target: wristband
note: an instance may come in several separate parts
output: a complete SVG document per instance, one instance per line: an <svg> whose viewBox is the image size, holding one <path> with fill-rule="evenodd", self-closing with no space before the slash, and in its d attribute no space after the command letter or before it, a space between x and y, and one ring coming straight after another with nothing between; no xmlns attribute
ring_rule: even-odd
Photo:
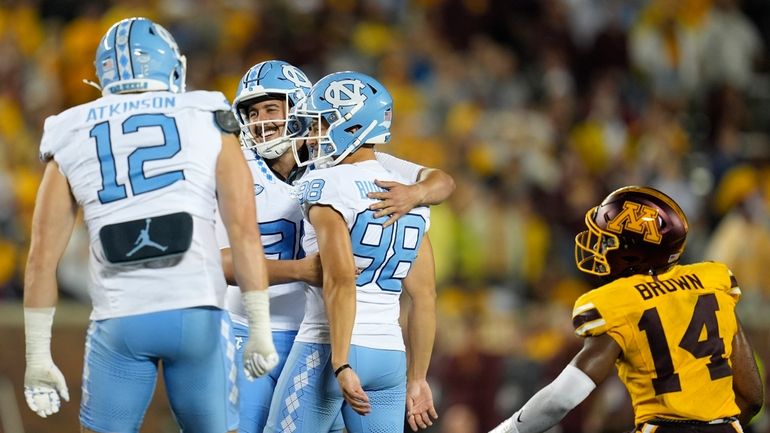
<svg viewBox="0 0 770 433"><path fill-rule="evenodd" d="M349 368L352 369L352 367L348 364L346 363L336 369L334 373L335 377L339 377L337 376L344 370Z"/></svg>

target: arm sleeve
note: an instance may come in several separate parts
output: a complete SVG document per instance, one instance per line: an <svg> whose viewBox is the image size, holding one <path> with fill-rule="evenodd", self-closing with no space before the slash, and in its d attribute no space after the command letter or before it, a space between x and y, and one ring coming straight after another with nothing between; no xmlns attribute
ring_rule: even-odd
<svg viewBox="0 0 770 433"><path fill-rule="evenodd" d="M537 393L517 412L494 429L491 433L541 433L552 427L562 420L564 416L584 400L596 387L593 381L580 369L572 365L567 365L560 375L551 383Z"/></svg>
<svg viewBox="0 0 770 433"><path fill-rule="evenodd" d="M379 152L375 152L375 156L378 162L386 169L408 180L412 183L417 183L418 181L420 172L424 167L420 165L398 158L386 153Z"/></svg>

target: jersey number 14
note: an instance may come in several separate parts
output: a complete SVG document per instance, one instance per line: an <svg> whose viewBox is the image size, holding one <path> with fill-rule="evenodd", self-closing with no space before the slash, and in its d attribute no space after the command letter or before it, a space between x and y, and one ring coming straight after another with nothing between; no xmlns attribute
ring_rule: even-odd
<svg viewBox="0 0 770 433"><path fill-rule="evenodd" d="M689 352L696 358L710 358L707 366L712 381L732 375L732 371L725 357L725 347L723 339L719 335L719 329L716 314L719 308L715 294L706 294L698 297L691 320L679 344L681 348ZM653 379L653 385L656 395L681 391L681 385L678 372L676 373L667 340L657 308L652 308L644 311L638 324L640 330L646 333L654 363L657 377ZM706 339L701 342L700 337L704 326L706 330Z"/></svg>

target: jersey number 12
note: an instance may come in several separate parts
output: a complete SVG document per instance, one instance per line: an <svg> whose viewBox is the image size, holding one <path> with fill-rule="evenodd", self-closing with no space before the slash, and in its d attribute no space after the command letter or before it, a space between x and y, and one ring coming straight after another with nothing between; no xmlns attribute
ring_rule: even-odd
<svg viewBox="0 0 770 433"><path fill-rule="evenodd" d="M162 114L147 114L130 115L122 124L122 133L126 135L136 133L141 129L159 127L163 134L164 140L161 144L136 148L128 157L128 176L132 194L137 195L161 189L185 178L183 170L177 170L161 173L148 177L144 174L144 162L169 159L176 155L181 149L180 140L176 122L173 118ZM128 197L125 184L119 184L117 180L118 176L112 146L109 122L101 122L93 127L90 131L90 137L95 139L102 180L102 187L98 192L99 201L103 204L114 202Z"/></svg>

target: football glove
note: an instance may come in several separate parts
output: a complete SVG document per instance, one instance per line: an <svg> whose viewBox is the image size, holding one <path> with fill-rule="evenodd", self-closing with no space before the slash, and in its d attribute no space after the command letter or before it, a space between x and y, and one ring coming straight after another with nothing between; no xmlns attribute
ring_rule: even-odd
<svg viewBox="0 0 770 433"><path fill-rule="evenodd" d="M28 364L25 374L24 385L24 393L27 404L31 410L41 417L45 418L59 411L61 404L61 398L69 402L69 395L67 386L63 375L57 366L51 362L46 364L34 365Z"/></svg>
<svg viewBox="0 0 770 433"><path fill-rule="evenodd" d="M69 395L64 376L59 369L53 362L50 351L51 331L55 310L54 306L45 308L24 308L25 323L26 367L24 382L24 393L26 401L31 410L44 418L59 411L62 397L65 401L69 401Z"/></svg>

